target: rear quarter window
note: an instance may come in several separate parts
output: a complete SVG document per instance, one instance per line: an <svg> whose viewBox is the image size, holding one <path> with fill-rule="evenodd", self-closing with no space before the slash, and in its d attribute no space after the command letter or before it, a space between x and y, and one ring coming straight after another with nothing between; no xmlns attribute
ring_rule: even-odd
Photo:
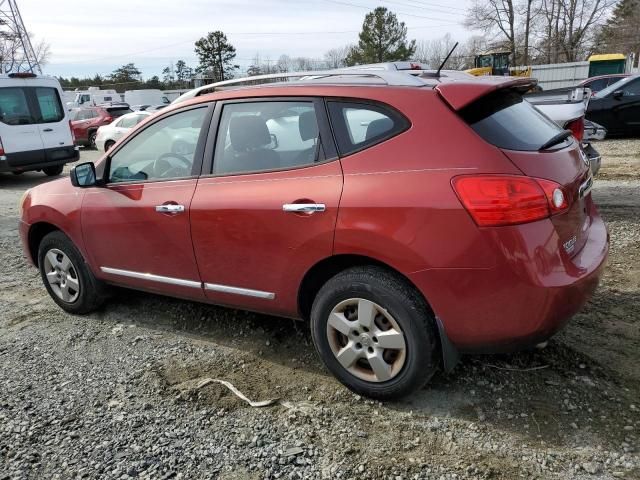
<svg viewBox="0 0 640 480"><path fill-rule="evenodd" d="M497 147L510 150L527 151L537 151L547 142L562 131L560 127L523 98L518 92L501 90L489 94L461 109L460 115L471 128L487 142ZM562 149L572 141L568 139L553 147Z"/></svg>
<svg viewBox="0 0 640 480"><path fill-rule="evenodd" d="M332 127L340 155L345 156L370 147L397 135L409 128L410 124L408 120L398 112L389 107L377 104L342 101L328 101L327 104Z"/></svg>

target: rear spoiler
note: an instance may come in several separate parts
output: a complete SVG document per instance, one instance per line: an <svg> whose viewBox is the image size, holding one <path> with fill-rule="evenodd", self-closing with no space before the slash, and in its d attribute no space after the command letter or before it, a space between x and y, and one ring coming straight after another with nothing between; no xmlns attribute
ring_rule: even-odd
<svg viewBox="0 0 640 480"><path fill-rule="evenodd" d="M440 83L435 88L441 96L449 105L453 110L459 110L470 104L476 100L492 92L503 89L515 89L523 93L528 91L537 85L537 79L517 77L483 76L471 81L457 82L453 81Z"/></svg>

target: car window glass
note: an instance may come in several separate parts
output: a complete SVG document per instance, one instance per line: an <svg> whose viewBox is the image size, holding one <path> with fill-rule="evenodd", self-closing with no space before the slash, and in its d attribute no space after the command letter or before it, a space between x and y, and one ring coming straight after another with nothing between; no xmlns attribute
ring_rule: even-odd
<svg viewBox="0 0 640 480"><path fill-rule="evenodd" d="M607 86L608 80L609 79L600 79L592 81L588 85L588 87L592 90L597 92L597 91L601 90Z"/></svg>
<svg viewBox="0 0 640 480"><path fill-rule="evenodd" d="M263 171L285 168L293 168L312 164L318 160L319 140L319 132L314 104L310 102L251 102L225 105L222 112L217 136L213 174L226 174Z"/></svg>
<svg viewBox="0 0 640 480"><path fill-rule="evenodd" d="M58 122L64 119L64 112L57 90L53 88L41 87L35 87L35 93L40 111L41 122L47 123L54 122Z"/></svg>
<svg viewBox="0 0 640 480"><path fill-rule="evenodd" d="M125 128L131 128L137 124L137 115L132 115L128 116L124 115L121 119L118 124L118 127Z"/></svg>
<svg viewBox="0 0 640 480"><path fill-rule="evenodd" d="M0 121L9 125L23 125L37 123L30 110L25 89L18 87L10 87L8 88L0 88Z"/></svg>
<svg viewBox="0 0 640 480"><path fill-rule="evenodd" d="M345 102L337 102L329 101L328 106L332 125L339 149L341 155L347 155L376 144L393 136L405 130L409 125L408 121L399 114L383 106Z"/></svg>
<svg viewBox="0 0 640 480"><path fill-rule="evenodd" d="M177 178L191 175L196 147L207 109L203 107L175 114L160 120L137 134L111 157L109 180L115 183L122 182Z"/></svg>
<svg viewBox="0 0 640 480"><path fill-rule="evenodd" d="M640 79L637 79L637 80L630 82L624 86L623 91L623 96L639 96L640 94Z"/></svg>

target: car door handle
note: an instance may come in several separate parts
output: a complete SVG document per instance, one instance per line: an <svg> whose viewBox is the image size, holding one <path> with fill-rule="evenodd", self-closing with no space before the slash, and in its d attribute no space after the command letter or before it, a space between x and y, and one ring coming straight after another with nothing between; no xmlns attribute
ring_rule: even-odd
<svg viewBox="0 0 640 480"><path fill-rule="evenodd" d="M42 130L44 131L42 132L51 132L54 130L51 128L47 128Z"/></svg>
<svg viewBox="0 0 640 480"><path fill-rule="evenodd" d="M282 208L284 212L304 213L325 212L326 208L325 204L311 203L295 203L293 204L284 204Z"/></svg>
<svg viewBox="0 0 640 480"><path fill-rule="evenodd" d="M185 211L185 209L184 205L172 204L162 204L164 205L159 205L155 207L155 211L161 213L181 213Z"/></svg>

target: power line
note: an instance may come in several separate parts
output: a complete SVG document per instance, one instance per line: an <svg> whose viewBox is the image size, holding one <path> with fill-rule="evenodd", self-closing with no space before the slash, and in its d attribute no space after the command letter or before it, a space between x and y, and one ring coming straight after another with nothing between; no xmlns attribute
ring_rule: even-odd
<svg viewBox="0 0 640 480"><path fill-rule="evenodd" d="M417 18L421 18L429 20L442 21L446 22L452 19L447 19L430 17L404 12L395 11L394 13L403 15ZM359 8L365 9L371 11L371 7L337 0L324 0L325 2L354 7ZM458 22L452 22L451 25L458 25Z"/></svg>

